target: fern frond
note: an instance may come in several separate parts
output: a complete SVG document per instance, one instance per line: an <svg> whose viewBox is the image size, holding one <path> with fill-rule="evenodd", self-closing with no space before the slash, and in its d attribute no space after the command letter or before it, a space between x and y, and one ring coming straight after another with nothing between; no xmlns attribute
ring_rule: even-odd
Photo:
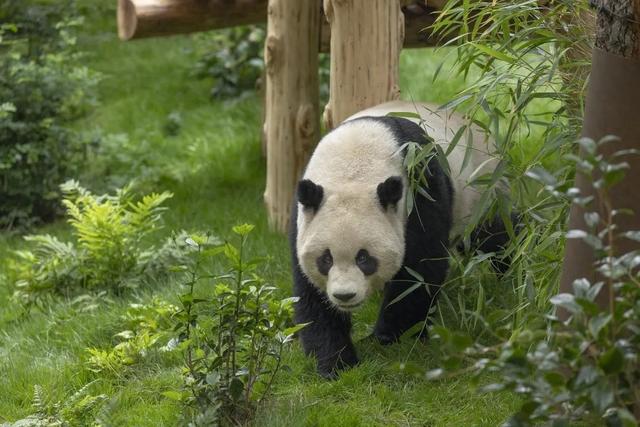
<svg viewBox="0 0 640 427"><path fill-rule="evenodd" d="M32 405L38 417L43 418L47 416L48 409L45 397L42 388L38 383L34 387L34 392L32 400Z"/></svg>

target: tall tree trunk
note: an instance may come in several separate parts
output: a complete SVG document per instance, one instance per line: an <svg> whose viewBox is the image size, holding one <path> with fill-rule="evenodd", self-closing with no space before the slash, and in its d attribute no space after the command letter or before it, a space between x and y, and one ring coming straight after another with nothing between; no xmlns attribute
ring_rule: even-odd
<svg viewBox="0 0 640 427"><path fill-rule="evenodd" d="M620 150L633 148L640 149L640 111L638 104L640 97L640 0L593 0L597 14L596 37L589 88L587 96L583 130L583 136L598 140L607 135L614 135L620 138L620 142L602 147L601 154L607 157ZM619 215L614 222L622 230L640 230L640 159L636 156L629 156L626 160L631 166L624 180L611 190L611 204L617 209L627 208L633 211L634 215ZM593 267L594 257L592 249L581 240L570 238L567 242L560 286L561 292L571 292L574 280L585 277L593 281L598 279ZM578 173L576 177L576 185L584 195L594 196L594 207L601 206L602 202L592 189L590 178ZM584 218L585 211L577 205L572 205L568 229L586 229ZM624 253L638 248L638 244L628 239L619 239L614 242L617 253ZM609 302L609 292L603 290L600 295L599 303L605 308Z"/></svg>

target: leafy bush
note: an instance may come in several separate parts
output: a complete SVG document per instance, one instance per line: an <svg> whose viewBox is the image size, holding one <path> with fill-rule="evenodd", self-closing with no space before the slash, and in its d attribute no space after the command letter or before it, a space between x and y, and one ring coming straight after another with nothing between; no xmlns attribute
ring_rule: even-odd
<svg viewBox="0 0 640 427"><path fill-rule="evenodd" d="M148 267L154 263L153 247L145 244L145 237L157 230L164 210L161 205L173 195L167 192L143 196L140 200L136 200L130 186L117 190L115 195L95 196L74 181L69 181L61 186L69 223L72 228L74 242L63 242L53 236L47 235L26 236L25 239L33 245L33 249L17 251L9 266L16 288L14 299L25 305L42 302L50 295L71 295L79 291L91 289L119 292L135 285L144 278Z"/></svg>
<svg viewBox="0 0 640 427"><path fill-rule="evenodd" d="M92 90L98 78L79 63L73 33L81 21L68 14L73 12L69 7L48 5L34 6L19 2L9 2L4 22L0 29L0 198L0 229L31 225L35 222L52 220L59 212L59 185L77 173L84 155L84 147L78 134L70 128L70 123L83 114L93 101Z"/></svg>
<svg viewBox="0 0 640 427"><path fill-rule="evenodd" d="M434 328L435 335L446 355L441 368L426 374L436 379L446 373L455 375L461 367L471 362L470 369L480 377L488 373L498 381L482 388L486 391L508 390L523 397L520 409L507 421L506 426L526 426L552 422L554 426L583 425L638 426L637 412L640 401L640 316L640 250L619 254L615 244L622 239L640 240L640 230L620 232L613 222L616 216L630 214L612 207L608 194L611 188L622 179L628 166L620 157L630 154L628 150L613 155L610 161L597 154L598 145L611 143L611 137L597 143L586 138L580 141L584 158L572 157L580 171L592 177L594 187L603 203L593 207L593 198L584 196L568 183L557 181L551 174L540 169L532 173L552 194L583 206L588 230L569 230L565 237L582 239L593 248L597 258L594 266L600 277L594 283L582 277L573 283L573 294L557 294L549 300L555 308L565 310L569 320L563 320L555 314L528 324L492 347L474 342L468 335L439 327ZM605 307L597 303L596 298L603 292L608 294L609 306Z"/></svg>
<svg viewBox="0 0 640 427"><path fill-rule="evenodd" d="M213 78L214 84L211 93L211 97L237 97L246 91L255 89L264 69L263 49L266 31L262 26L244 26L215 31L202 36L206 50L201 56L194 69L195 75L201 78Z"/></svg>
<svg viewBox="0 0 640 427"><path fill-rule="evenodd" d="M213 78L214 85L211 91L211 96L224 98L240 96L246 92L262 87L266 83L262 80L264 68L264 44L266 37L266 30L261 26L246 26L219 30L200 36L200 57L194 69L194 74L200 78ZM329 72L330 58L328 54L319 54L320 101L322 106L327 102L329 95Z"/></svg>
<svg viewBox="0 0 640 427"><path fill-rule="evenodd" d="M275 288L269 286L254 272L261 259L246 260L246 241L253 227L245 224L232 228L239 239L237 246L231 243L218 244L208 236L194 235L186 241L192 248L192 262L183 264L175 269L184 272L186 292L180 295L181 310L174 316L177 322L175 329L179 336L178 350L183 354L185 381L183 391L166 391L165 396L183 401L187 407L186 416L191 425L240 424L250 418L256 405L268 395L271 385L281 366L283 349L292 339L294 333L300 329L301 325L291 327L293 298L278 300L273 294ZM222 252L229 268L225 274L218 274L207 271L204 264ZM206 286L207 292L201 297L197 292L197 288L203 281Z"/></svg>

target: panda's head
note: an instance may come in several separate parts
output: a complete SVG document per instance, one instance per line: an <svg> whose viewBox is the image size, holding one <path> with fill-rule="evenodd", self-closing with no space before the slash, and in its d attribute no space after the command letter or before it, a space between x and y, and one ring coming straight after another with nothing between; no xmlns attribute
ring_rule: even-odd
<svg viewBox="0 0 640 427"><path fill-rule="evenodd" d="M334 186L329 180L324 186L307 179L300 181L297 190L299 205L298 218L297 251L300 265L304 273L314 285L326 293L330 302L340 310L351 311L360 306L373 291L382 288L401 268L404 255L404 228L406 215L404 206L405 184L401 176L389 176L383 180L366 185L346 181Z"/></svg>

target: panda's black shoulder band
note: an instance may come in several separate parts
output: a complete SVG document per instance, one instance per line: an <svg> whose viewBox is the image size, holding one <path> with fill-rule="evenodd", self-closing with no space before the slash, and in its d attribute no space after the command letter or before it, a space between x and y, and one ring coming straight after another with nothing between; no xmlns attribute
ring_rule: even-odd
<svg viewBox="0 0 640 427"><path fill-rule="evenodd" d="M323 187L314 183L313 181L307 179L303 179L298 183L297 192L297 197L299 202L303 205L305 209L313 209L314 212L317 212L319 208L323 198Z"/></svg>
<svg viewBox="0 0 640 427"><path fill-rule="evenodd" d="M387 179L382 183L378 184L377 191L378 198L384 210L389 206L396 206L402 197L403 191L403 186L401 177L397 176L392 176Z"/></svg>

